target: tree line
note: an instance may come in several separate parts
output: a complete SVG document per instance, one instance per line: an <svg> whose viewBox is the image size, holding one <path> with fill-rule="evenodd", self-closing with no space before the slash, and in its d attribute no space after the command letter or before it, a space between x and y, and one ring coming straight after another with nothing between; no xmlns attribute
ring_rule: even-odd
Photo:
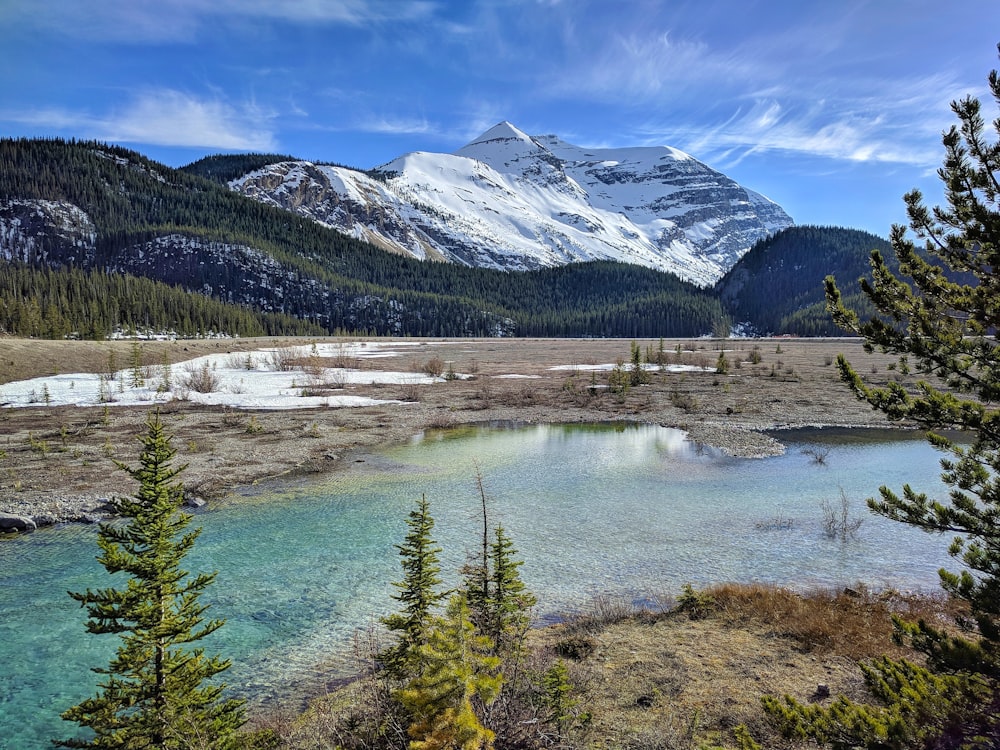
<svg viewBox="0 0 1000 750"><path fill-rule="evenodd" d="M96 270L85 271L75 268L34 268L21 264L0 265L0 332L12 335L55 339L69 337L103 339L118 331L172 332L183 337L222 333L241 336L294 335L321 335L325 330L316 324L289 315L257 311L244 306L229 304L156 281L126 274L106 274Z"/></svg>

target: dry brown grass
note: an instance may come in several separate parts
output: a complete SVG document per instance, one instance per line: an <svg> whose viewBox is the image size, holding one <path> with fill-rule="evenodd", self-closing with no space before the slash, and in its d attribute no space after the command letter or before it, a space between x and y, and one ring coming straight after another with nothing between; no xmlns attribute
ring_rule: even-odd
<svg viewBox="0 0 1000 750"><path fill-rule="evenodd" d="M802 702L833 700L816 695L819 685L827 686L834 698L840 693L861 701L867 697L857 662L884 654L903 653L892 641L891 614L943 622L950 618L949 606L943 598L908 596L896 592L820 591L802 595L786 589L761 585L723 585L701 592L715 601L695 618L678 609L663 613L643 611L626 616L616 608L604 618L590 614L578 622L571 622L535 633L536 647L568 659L581 702L593 719L573 737L572 747L671 748L694 750L708 743L735 748L734 726L747 725L759 743L768 748L799 747L779 737L763 717L761 696L790 694Z"/></svg>
<svg viewBox="0 0 1000 750"><path fill-rule="evenodd" d="M819 590L803 595L784 588L757 584L749 585L726 584L710 588L705 593L714 599L716 615L731 627L747 626L752 623L765 626L774 636L793 639L803 650L829 653L857 660L884 653L897 654L902 652L892 641L892 616L897 615L909 620L925 619L940 624L953 619L948 611L951 606L944 598L903 594L896 591L875 592L862 587L837 591Z"/></svg>
<svg viewBox="0 0 1000 750"><path fill-rule="evenodd" d="M944 598L908 596L893 592L821 591L804 594L765 585L722 585L698 593L714 602L693 616L682 608L638 610L613 598L599 601L582 616L530 633L529 669L538 673L561 657L568 666L579 718L557 745L562 748L619 748L633 750L698 750L705 747L736 747L734 727L743 724L763 747L788 750L809 747L781 738L765 719L760 700L763 695L791 695L801 701L827 703L842 694L859 701L868 698L857 661L901 651L891 640L891 614L946 622L952 613ZM362 735L380 722L375 706L387 698L367 676L318 700L306 714L277 728L292 748L363 747L370 746L344 734L348 714ZM498 737L498 747L539 747L548 745L517 730L518 741ZM820 685L830 688L831 698L817 694ZM400 716L385 715L398 730Z"/></svg>

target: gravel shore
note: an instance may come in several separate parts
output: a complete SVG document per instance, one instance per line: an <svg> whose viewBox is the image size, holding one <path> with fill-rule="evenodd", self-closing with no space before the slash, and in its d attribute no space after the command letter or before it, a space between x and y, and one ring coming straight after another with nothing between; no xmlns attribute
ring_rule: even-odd
<svg viewBox="0 0 1000 750"><path fill-rule="evenodd" d="M783 453L782 443L764 431L807 426L893 427L850 393L831 364L840 351L864 366L876 384L898 374L888 371L889 357L863 354L859 341L806 339L664 342L674 361L700 368L679 374L653 368L649 382L617 395L606 391L607 365L628 356L628 340L431 340L386 364L365 362L362 366L422 371L429 357L440 359L468 378L415 387L376 385L350 385L351 394L405 403L375 406L251 412L174 400L158 407L178 452L177 463L189 465L181 477L189 494L211 501L237 488L283 476L336 472L351 454L405 441L425 430L479 423L567 423L633 421L680 428L694 439L737 457L765 457ZM109 499L134 493L134 481L113 465L112 458L134 466L149 407L36 407L0 409L0 513L32 518L39 526L62 522L94 522L113 513ZM35 362L35 371L22 367L16 374L21 379L63 371L98 371L102 351L89 342L46 342L0 339L0 361ZM147 342L149 361L190 358L210 347L249 351L265 342L245 341L179 346L174 342ZM713 371L720 350L732 364L726 374ZM644 351L659 349L659 342L640 342Z"/></svg>

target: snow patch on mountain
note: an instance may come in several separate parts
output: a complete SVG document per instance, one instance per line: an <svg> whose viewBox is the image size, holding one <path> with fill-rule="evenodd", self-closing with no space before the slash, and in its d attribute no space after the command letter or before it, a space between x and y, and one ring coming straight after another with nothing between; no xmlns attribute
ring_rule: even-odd
<svg viewBox="0 0 1000 750"><path fill-rule="evenodd" d="M616 260L664 270L705 287L717 280L757 241L794 223L781 207L677 149L666 147L586 149L565 142L553 135L531 136L504 121L452 154L411 152L369 172L302 162L283 162L260 169L229 183L233 189L261 201L290 210L388 250L423 259L440 259L473 266L521 270L592 260Z"/></svg>

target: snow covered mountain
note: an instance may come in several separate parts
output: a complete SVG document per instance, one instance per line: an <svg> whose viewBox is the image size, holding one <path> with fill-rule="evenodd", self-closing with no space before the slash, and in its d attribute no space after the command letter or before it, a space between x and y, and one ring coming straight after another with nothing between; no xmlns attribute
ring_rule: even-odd
<svg viewBox="0 0 1000 750"><path fill-rule="evenodd" d="M585 149L567 143L552 135L531 137L504 121L453 154L413 152L369 172L299 161L275 163L230 182L231 188L255 199L290 210L392 251L475 266L515 270L556 266L574 262L603 259L639 264L670 272L704 287L714 283L757 241L793 224L791 218L775 203L678 150L667 147Z"/></svg>

